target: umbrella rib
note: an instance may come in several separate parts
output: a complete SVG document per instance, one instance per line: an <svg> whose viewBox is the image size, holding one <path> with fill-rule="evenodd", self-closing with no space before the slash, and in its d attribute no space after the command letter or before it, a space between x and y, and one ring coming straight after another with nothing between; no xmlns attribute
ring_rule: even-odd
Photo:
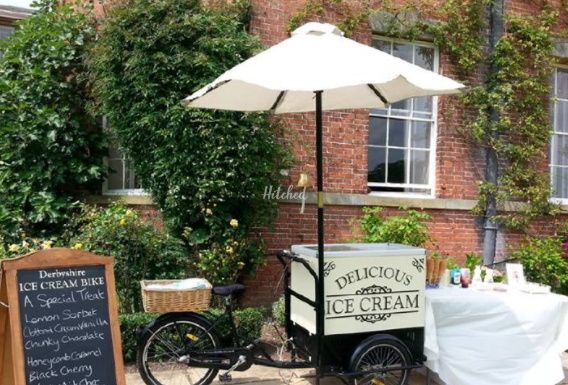
<svg viewBox="0 0 568 385"><path fill-rule="evenodd" d="M388 101L381 93L373 84L368 84L368 86L379 99L386 105L390 104L389 103Z"/></svg>
<svg viewBox="0 0 568 385"><path fill-rule="evenodd" d="M273 104L270 108L270 111L274 112L276 109L281 103L287 91L281 91L276 98Z"/></svg>

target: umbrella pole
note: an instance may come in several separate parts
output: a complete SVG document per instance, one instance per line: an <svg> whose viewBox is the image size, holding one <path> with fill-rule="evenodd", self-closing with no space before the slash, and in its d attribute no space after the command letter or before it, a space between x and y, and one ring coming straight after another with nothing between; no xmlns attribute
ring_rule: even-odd
<svg viewBox="0 0 568 385"><path fill-rule="evenodd" d="M316 162L317 184L317 219L318 241L318 281L316 297L316 329L317 351L317 359L316 382L319 385L319 381L323 374L323 340L325 333L324 328L325 324L324 303L325 299L324 294L324 206L323 183L323 159L322 126L322 95L323 91L315 91L316 103Z"/></svg>

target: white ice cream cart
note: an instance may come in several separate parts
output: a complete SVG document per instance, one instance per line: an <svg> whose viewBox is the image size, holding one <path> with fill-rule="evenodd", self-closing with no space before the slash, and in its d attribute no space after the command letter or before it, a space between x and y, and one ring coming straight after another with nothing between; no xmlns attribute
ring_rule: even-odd
<svg viewBox="0 0 568 385"><path fill-rule="evenodd" d="M391 368L409 368L422 366L423 360L425 288L425 249L397 244L346 244L325 244L325 262L321 270L318 264L318 245L294 245L289 252L280 253L279 258L285 265L289 259L289 272L285 280L286 329L300 358L309 360L314 355L320 357L322 366L327 368L325 372L332 372L334 367L341 367L343 375L349 376L348 371L359 372L379 367ZM388 381L397 384L406 384L408 371L401 371ZM317 301L317 289L324 286L323 301ZM324 279L318 284L319 271L323 271ZM323 323L318 329L318 319Z"/></svg>
<svg viewBox="0 0 568 385"><path fill-rule="evenodd" d="M324 266L325 288L324 306L325 322L325 335L331 335L375 332L396 329L422 328L424 324L425 250L418 248L395 244L356 244L334 244L325 246L326 260ZM316 318L312 306L292 296L290 316L292 322L312 334L316 333ZM291 290L315 301L315 286L311 275L301 263L293 262L291 268ZM296 245L291 248L292 252L308 261L313 270L317 272L317 245Z"/></svg>

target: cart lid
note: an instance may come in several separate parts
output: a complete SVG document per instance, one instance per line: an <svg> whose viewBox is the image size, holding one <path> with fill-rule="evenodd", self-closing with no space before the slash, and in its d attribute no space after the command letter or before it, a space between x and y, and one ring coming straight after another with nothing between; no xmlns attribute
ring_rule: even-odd
<svg viewBox="0 0 568 385"><path fill-rule="evenodd" d="M406 245L390 243L340 243L336 244L328 244L324 245L325 258L363 257L383 257L390 256L412 257L425 255L425 249ZM317 257L318 246L315 244L308 244L304 245L292 245L291 251L302 256L313 257Z"/></svg>

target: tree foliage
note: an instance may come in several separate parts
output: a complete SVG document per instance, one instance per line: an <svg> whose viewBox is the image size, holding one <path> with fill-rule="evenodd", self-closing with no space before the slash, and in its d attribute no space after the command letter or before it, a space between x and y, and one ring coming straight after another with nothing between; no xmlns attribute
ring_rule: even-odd
<svg viewBox="0 0 568 385"><path fill-rule="evenodd" d="M40 2L40 10L20 23L15 33L0 45L3 55L0 59L0 238L4 238L6 242L13 242L24 234L52 234L60 230L82 188L101 179L104 174L100 158L103 142L94 127L94 121L84 110L86 99L86 82L83 76L86 48L95 35L93 27L86 14L76 13L68 6L55 6L49 1Z"/></svg>
<svg viewBox="0 0 568 385"><path fill-rule="evenodd" d="M415 210L409 210L400 215L384 217L382 207L364 207L362 216L359 221L363 236L361 240L366 243L395 243L408 245L422 247L430 240L428 229L426 222L431 219L430 215L424 212L420 212Z"/></svg>
<svg viewBox="0 0 568 385"><path fill-rule="evenodd" d="M217 8L204 6L197 0L127 0L110 10L92 57L91 67L94 89L101 102L99 107L117 134L126 152L133 160L142 182L164 214L170 228L177 235L185 234L189 245L202 249L207 246L225 247L225 235L231 219L237 219L244 235L255 225L267 223L275 211L274 203L261 199L264 187L274 182L284 153L277 140L276 130L263 114L249 114L189 109L181 105L181 99L214 79L225 71L249 57L260 49L258 41L247 33L243 24L243 6Z"/></svg>

